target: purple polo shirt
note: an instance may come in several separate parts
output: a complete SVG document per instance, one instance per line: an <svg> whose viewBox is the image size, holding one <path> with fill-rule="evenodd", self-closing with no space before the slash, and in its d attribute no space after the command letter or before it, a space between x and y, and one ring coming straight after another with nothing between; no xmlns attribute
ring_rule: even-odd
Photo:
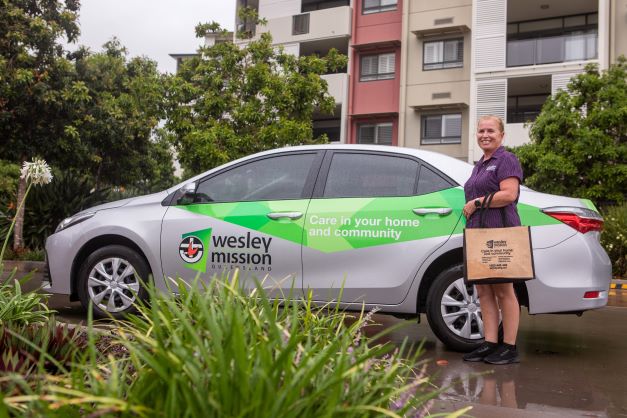
<svg viewBox="0 0 627 418"><path fill-rule="evenodd" d="M483 156L476 164L470 177L464 186L465 196L467 202L487 195L488 194L500 190L500 182L505 179L511 177L516 177L521 184L523 176L521 165L515 155L507 151L501 146L494 153L490 159L484 161ZM503 223L500 208L490 208L484 217L484 227L503 227ZM520 226L521 224L516 208L518 197L515 202L504 207L505 215L507 226ZM466 228L480 228L480 211L476 210L467 222Z"/></svg>

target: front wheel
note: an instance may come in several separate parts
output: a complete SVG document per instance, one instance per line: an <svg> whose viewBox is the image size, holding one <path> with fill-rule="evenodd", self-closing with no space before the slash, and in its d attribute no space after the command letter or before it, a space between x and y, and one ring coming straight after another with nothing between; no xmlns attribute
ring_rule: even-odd
<svg viewBox="0 0 627 418"><path fill-rule="evenodd" d="M439 274L430 288L427 299L427 319L434 334L449 348L456 351L468 352L472 350L484 341L484 331L480 303L474 286L465 284L463 277L463 266L459 264L448 269Z"/></svg>
<svg viewBox="0 0 627 418"><path fill-rule="evenodd" d="M82 305L88 310L91 301L95 317L111 317L120 318L136 310L135 304L138 299L145 300L147 296L141 280L147 281L150 271L145 259L135 251L127 247L118 245L111 245L99 249L90 254L82 265L78 275L78 295Z"/></svg>

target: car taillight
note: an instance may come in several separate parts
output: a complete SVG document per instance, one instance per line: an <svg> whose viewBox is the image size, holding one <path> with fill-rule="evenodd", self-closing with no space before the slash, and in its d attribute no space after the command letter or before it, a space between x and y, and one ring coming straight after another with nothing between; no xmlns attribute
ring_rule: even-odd
<svg viewBox="0 0 627 418"><path fill-rule="evenodd" d="M549 208L542 209L542 212L568 225L578 231L584 234L591 231L601 231L603 224L603 219L598 212L586 208L572 207L551 207Z"/></svg>

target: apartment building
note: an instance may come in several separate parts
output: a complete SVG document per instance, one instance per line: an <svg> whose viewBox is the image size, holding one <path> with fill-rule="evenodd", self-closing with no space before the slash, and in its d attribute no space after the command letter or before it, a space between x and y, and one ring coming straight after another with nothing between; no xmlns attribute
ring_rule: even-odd
<svg viewBox="0 0 627 418"><path fill-rule="evenodd" d="M474 139L473 129L479 116L489 114L501 116L506 123L506 145L515 146L529 141L527 122L535 120L545 100L559 89L565 89L570 78L582 71L587 63L597 63L603 70L621 54L627 54L627 2L623 0L446 0L435 2L424 0L409 0L404 41L407 52L401 57L407 77L401 88L402 117L405 129L398 141L400 145L433 149L469 161L479 160L481 152Z"/></svg>
<svg viewBox="0 0 627 418"><path fill-rule="evenodd" d="M346 73L324 75L337 105L333 116L317 115L314 124L315 134L326 132L331 139L349 143L387 144L432 150L472 162L482 156L474 138L474 127L479 116L486 114L500 115L506 123L506 144L513 146L528 142L529 136L526 123L535 119L548 96L565 87L571 77L581 72L587 63L596 63L604 70L622 54L627 56L627 0L280 0L238 0L238 7L255 7L268 24L249 30L270 31L276 44L297 55L324 54L332 47L350 56Z"/></svg>

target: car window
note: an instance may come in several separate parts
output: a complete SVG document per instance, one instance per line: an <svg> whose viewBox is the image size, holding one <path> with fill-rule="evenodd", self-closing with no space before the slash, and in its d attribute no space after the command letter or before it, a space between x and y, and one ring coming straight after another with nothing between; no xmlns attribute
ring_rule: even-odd
<svg viewBox="0 0 627 418"><path fill-rule="evenodd" d="M275 156L251 162L226 171L201 182L198 187L196 193L198 202L228 202L289 199L302 199L303 190L311 167L314 161L316 153Z"/></svg>
<svg viewBox="0 0 627 418"><path fill-rule="evenodd" d="M412 159L376 154L346 153L335 153L332 159L323 195L325 197L369 197L402 196L413 195L418 169L418 163Z"/></svg>
<svg viewBox="0 0 627 418"><path fill-rule="evenodd" d="M446 189L453 187L453 185L448 181L429 168L423 165L420 170L417 193L419 195L431 193Z"/></svg>

